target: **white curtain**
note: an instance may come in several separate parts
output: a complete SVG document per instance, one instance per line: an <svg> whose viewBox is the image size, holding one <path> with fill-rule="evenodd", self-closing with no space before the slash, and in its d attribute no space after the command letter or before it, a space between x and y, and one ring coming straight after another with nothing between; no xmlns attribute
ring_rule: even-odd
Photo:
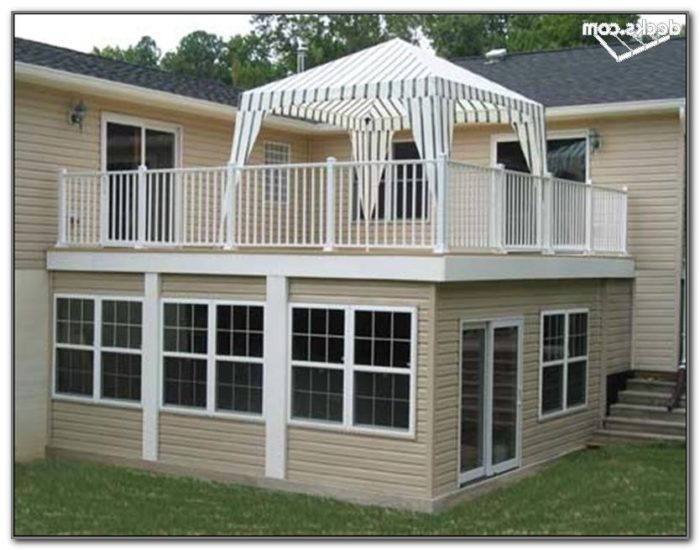
<svg viewBox="0 0 700 550"><path fill-rule="evenodd" d="M252 150L261 127L265 112L261 111L239 111L236 117L234 129L234 133L230 158L229 162L236 167L245 165L246 161ZM235 194L234 190L238 183L240 175L236 174L233 181L227 181L223 201L223 205L228 205L230 201L234 200ZM229 208L225 207L221 209L220 223L219 226L220 238L224 241L226 232L226 222L229 212Z"/></svg>
<svg viewBox="0 0 700 550"><path fill-rule="evenodd" d="M385 167L382 161L386 161L394 132L390 130L365 130L350 132L353 158L354 162L375 162L375 164L367 164L354 167L361 206L366 218L371 218L377 206L379 195L379 188Z"/></svg>
<svg viewBox="0 0 700 550"><path fill-rule="evenodd" d="M427 160L435 160L441 152L449 158L451 154L453 132L455 121L455 101L437 97L418 97L405 100L413 138L422 159ZM424 166L424 174L433 199L436 195L437 170L435 163Z"/></svg>
<svg viewBox="0 0 700 550"><path fill-rule="evenodd" d="M528 166L532 174L541 176L547 171L546 158L546 139L542 128L540 122L537 118L529 119L518 116L517 113L513 113L512 125L521 146L522 151Z"/></svg>

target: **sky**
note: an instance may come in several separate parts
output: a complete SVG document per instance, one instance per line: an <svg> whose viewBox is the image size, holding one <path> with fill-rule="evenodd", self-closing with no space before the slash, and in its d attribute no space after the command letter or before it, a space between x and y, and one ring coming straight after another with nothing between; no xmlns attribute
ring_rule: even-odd
<svg viewBox="0 0 700 550"><path fill-rule="evenodd" d="M239 34L245 34L250 30L249 15L218 14L214 15L172 14L114 14L96 15L74 14L17 14L15 20L15 35L21 37L81 51L90 52L94 46L116 45L124 47L134 44L144 35L148 35L155 39L162 52L174 49L182 37L193 31L202 30L227 38Z"/></svg>
<svg viewBox="0 0 700 550"><path fill-rule="evenodd" d="M174 49L182 37L193 31L202 30L219 35L226 39L237 34L246 34L251 28L249 23L250 15L230 14L199 15L187 14L108 14L101 15L68 14L17 14L15 20L15 35L21 37L35 40L86 52L90 52L94 46L116 45L124 47L134 44L145 34L154 38L162 53ZM684 22L685 16L654 15L642 14L643 18L655 23L672 20Z"/></svg>

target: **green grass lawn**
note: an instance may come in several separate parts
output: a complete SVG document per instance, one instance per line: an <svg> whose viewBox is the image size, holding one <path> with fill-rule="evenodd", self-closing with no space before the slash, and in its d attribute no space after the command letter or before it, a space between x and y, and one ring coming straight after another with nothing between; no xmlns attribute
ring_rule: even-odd
<svg viewBox="0 0 700 550"><path fill-rule="evenodd" d="M427 515L342 503L335 500L199 481L193 479L158 475L122 468L62 461L43 461L15 465L15 535L454 535L684 535L686 531L685 448L670 446L644 447L611 447L569 455L540 473L439 514Z"/></svg>

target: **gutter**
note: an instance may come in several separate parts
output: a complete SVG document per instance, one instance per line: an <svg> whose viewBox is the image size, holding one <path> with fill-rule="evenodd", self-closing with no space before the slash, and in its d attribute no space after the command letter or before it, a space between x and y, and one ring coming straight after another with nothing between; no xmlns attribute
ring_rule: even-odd
<svg viewBox="0 0 700 550"><path fill-rule="evenodd" d="M674 98L670 99L649 100L622 102L591 104L551 107L545 108L546 118L556 120L596 116L602 117L609 116L663 113L676 112L680 109L685 107L686 102L685 98Z"/></svg>

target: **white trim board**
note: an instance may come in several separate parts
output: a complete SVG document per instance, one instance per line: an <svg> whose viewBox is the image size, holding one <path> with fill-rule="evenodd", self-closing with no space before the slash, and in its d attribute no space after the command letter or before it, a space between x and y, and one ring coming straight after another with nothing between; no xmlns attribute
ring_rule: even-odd
<svg viewBox="0 0 700 550"><path fill-rule="evenodd" d="M47 251L47 270L141 273L149 272L212 275L265 276L440 282L543 279L618 278L635 278L635 265L633 258L627 256L615 257L501 254L485 255L434 255L418 256L384 255L300 254L208 252L179 252L79 250L55 250Z"/></svg>

